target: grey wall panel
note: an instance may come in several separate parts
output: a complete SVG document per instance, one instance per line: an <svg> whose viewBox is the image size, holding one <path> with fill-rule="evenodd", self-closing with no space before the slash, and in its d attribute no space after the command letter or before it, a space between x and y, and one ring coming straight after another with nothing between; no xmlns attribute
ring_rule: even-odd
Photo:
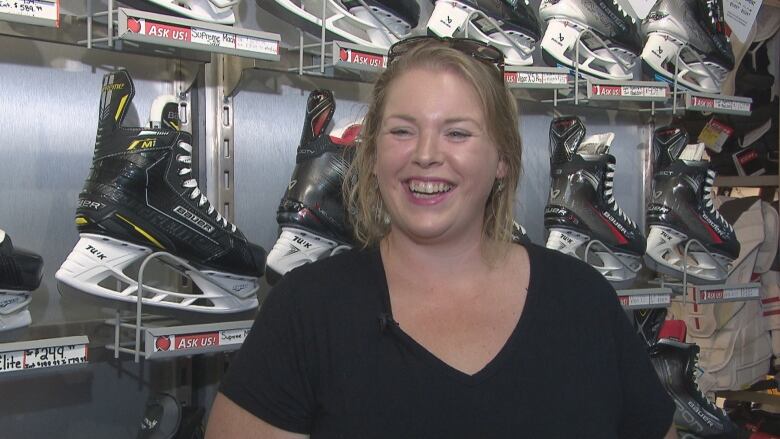
<svg viewBox="0 0 780 439"><path fill-rule="evenodd" d="M0 226L11 235L15 244L41 254L45 262L43 284L34 296L31 308L34 325L49 325L100 318L101 314L93 306L68 298L62 300L57 290L54 274L79 238L74 224L75 205L91 162L96 129L102 74L116 67L127 67L136 82L136 96L128 117L131 123L146 122L151 101L159 94L172 92L172 84L165 78L171 62L164 59L124 55L44 43L36 43L14 38L1 38L0 46L14 48L4 51L0 64L0 133L4 141L0 143Z"/></svg>

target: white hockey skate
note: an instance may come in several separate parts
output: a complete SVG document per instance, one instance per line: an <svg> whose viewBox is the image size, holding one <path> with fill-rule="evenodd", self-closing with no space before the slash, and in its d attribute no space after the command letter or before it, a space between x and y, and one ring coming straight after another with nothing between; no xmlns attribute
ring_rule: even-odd
<svg viewBox="0 0 780 439"><path fill-rule="evenodd" d="M542 0L539 10L541 18L547 22L547 28L542 39L541 45L543 58L548 65L554 66L561 65L581 74L608 80L633 80L633 70L641 50L641 44L634 21L618 4L611 0Z"/></svg>
<svg viewBox="0 0 780 439"><path fill-rule="evenodd" d="M438 35L443 36L454 36L463 37L467 34L469 38L476 39L496 47L502 51L507 65L529 66L533 64L532 56L540 37L540 29L534 13L528 5L528 0L515 1L497 0L490 1L480 0L436 0L436 8L442 10L453 7L463 10L471 17L466 24L461 25L461 29L451 35ZM488 16L500 27L503 33L481 15L480 11ZM438 15L435 9L430 20L434 20Z"/></svg>
<svg viewBox="0 0 780 439"><path fill-rule="evenodd" d="M201 21L227 25L235 24L236 20L233 7L239 4L241 0L146 0L159 7L184 17Z"/></svg>
<svg viewBox="0 0 780 439"><path fill-rule="evenodd" d="M734 57L729 40L725 33L717 30L716 16L714 2L695 0L661 0L652 10L641 26L646 39L641 56L644 70L656 79L674 83L683 88L706 93L720 93L722 83L726 76L734 67ZM702 12L710 8L709 15Z"/></svg>
<svg viewBox="0 0 780 439"><path fill-rule="evenodd" d="M0 332L21 328L31 324L31 315L28 308L32 298L31 291L37 289L40 284L43 265L42 259L39 255L20 249L15 249L8 235L0 228Z"/></svg>
<svg viewBox="0 0 780 439"><path fill-rule="evenodd" d="M323 24L326 29L326 40L339 40L387 50L394 43L409 36L413 28L417 26L419 18L419 5L413 0L388 1L380 0L268 0L260 6L283 18L299 28L319 38Z"/></svg>

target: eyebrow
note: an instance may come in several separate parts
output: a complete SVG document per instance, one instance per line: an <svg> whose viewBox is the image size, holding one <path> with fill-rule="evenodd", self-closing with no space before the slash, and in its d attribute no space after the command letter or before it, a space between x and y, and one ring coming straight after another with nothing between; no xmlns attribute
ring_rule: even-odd
<svg viewBox="0 0 780 439"><path fill-rule="evenodd" d="M469 117L453 117L455 118L450 118L443 120L444 124L449 124L461 122L470 122L479 125L478 121L476 119ZM391 114L393 115L386 116L385 119L398 118L408 122L414 122L417 120L413 116L402 114Z"/></svg>

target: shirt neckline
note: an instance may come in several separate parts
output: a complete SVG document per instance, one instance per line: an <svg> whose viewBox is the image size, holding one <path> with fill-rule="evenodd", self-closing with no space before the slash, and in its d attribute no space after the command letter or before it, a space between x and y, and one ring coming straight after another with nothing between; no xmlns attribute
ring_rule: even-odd
<svg viewBox="0 0 780 439"><path fill-rule="evenodd" d="M536 286L539 278L538 267L539 255L536 245L523 245L527 251L530 266L529 273L529 280L526 301L520 316L512 332L505 343L498 352L482 369L471 375L456 368L436 356L404 331L394 320L390 299L387 278L380 251L378 246L373 249L374 265L376 272L374 278L378 293L381 297L383 312L391 318L393 323L387 325L387 329L403 343L416 355L423 359L432 369L440 371L451 378L468 385L477 385L496 373L505 365L527 333L535 312L540 295Z"/></svg>

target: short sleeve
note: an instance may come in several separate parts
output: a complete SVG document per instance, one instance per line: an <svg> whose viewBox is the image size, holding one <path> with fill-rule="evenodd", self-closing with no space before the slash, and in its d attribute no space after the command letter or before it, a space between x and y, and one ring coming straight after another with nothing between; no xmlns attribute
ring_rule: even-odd
<svg viewBox="0 0 780 439"><path fill-rule="evenodd" d="M663 439L672 423L675 408L672 400L663 387L651 363L645 342L637 335L616 296L611 302L611 312L618 355L620 382L622 393L622 410L619 437L629 439Z"/></svg>
<svg viewBox="0 0 780 439"><path fill-rule="evenodd" d="M312 387L312 375L307 367L307 345L300 310L296 304L292 276L285 276L270 292L240 350L235 357L221 383L220 391L235 403L259 418L278 428L295 433L310 433L315 402Z"/></svg>

